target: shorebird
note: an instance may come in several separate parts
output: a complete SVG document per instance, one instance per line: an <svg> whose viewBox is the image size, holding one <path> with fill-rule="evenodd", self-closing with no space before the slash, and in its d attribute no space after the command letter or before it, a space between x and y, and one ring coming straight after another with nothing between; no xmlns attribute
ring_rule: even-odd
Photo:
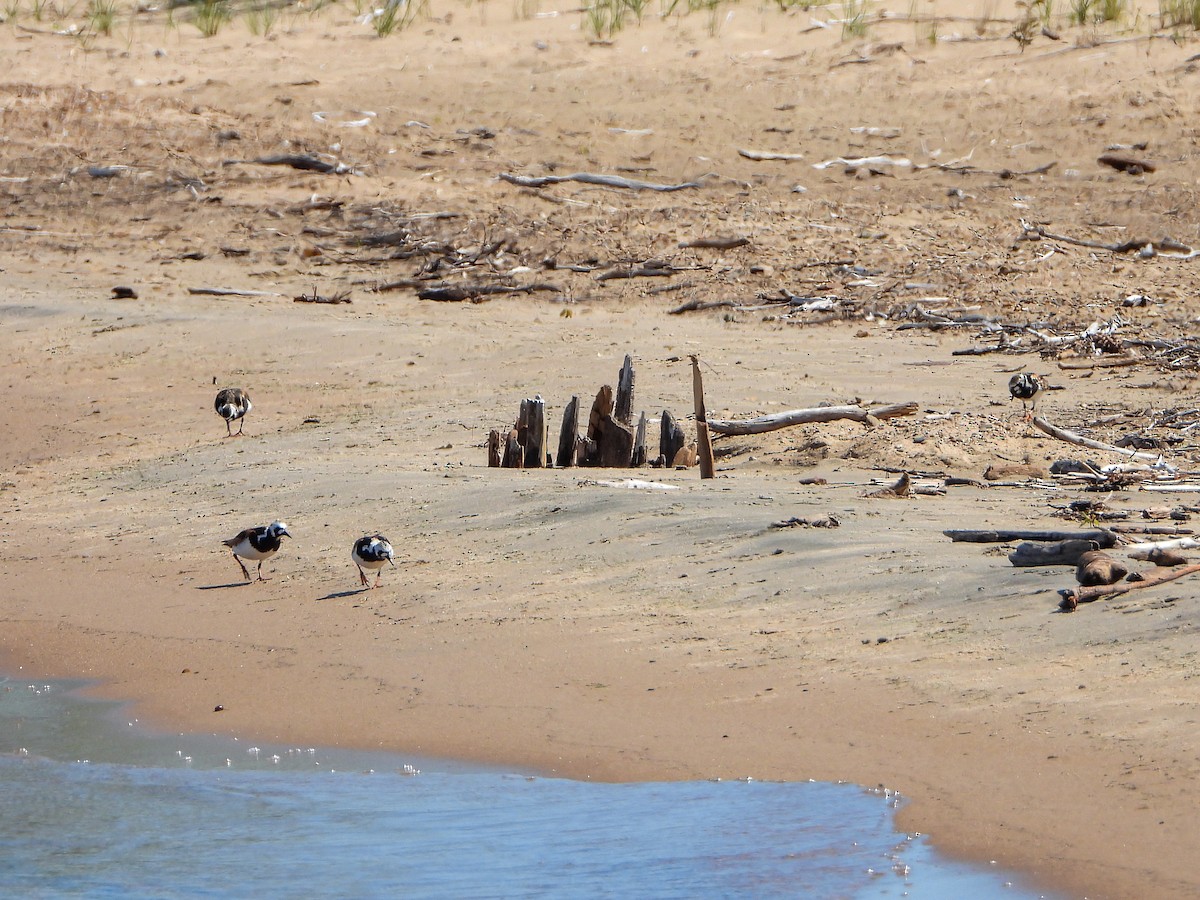
<svg viewBox="0 0 1200 900"><path fill-rule="evenodd" d="M1022 373L1014 375L1010 380L1008 387L1012 399L1018 399L1022 401L1026 421L1030 421L1036 408L1037 397L1045 388L1043 381L1036 375L1029 373Z"/></svg>
<svg viewBox="0 0 1200 900"><path fill-rule="evenodd" d="M359 570L361 583L366 586L370 583L363 570L368 569L376 571L377 577L374 587L379 587L382 567L387 563L395 565L393 560L394 552L391 543L379 533L359 538L353 546L351 555Z"/></svg>
<svg viewBox="0 0 1200 900"><path fill-rule="evenodd" d="M227 387L222 389L217 393L214 404L215 411L227 422L227 437L243 435L244 421L239 425L239 430L235 435L231 429L231 422L242 418L253 408L248 393L240 388Z"/></svg>
<svg viewBox="0 0 1200 900"><path fill-rule="evenodd" d="M258 561L257 581L267 581L261 574L262 562L274 555L280 549L282 536L291 537L286 524L282 522L275 522L267 526L260 526L244 530L234 537L223 541L224 545L230 548L247 581L252 581L251 577L241 558Z"/></svg>

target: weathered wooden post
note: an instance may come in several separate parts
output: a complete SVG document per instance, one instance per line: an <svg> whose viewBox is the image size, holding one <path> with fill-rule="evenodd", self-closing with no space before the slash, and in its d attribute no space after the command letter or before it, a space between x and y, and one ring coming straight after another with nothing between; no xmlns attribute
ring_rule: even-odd
<svg viewBox="0 0 1200 900"><path fill-rule="evenodd" d="M660 457L664 466L669 467L673 466L678 453L686 444L686 435L672 414L664 409L660 422Z"/></svg>
<svg viewBox="0 0 1200 900"><path fill-rule="evenodd" d="M632 417L634 382L634 373L631 355L626 354L619 375L613 417L622 424L628 426L632 426Z"/></svg>
<svg viewBox="0 0 1200 900"><path fill-rule="evenodd" d="M714 477L715 469L712 449L707 424L702 379L699 366L699 354L689 354L693 367L694 402L697 431L697 448L701 479L710 479Z"/></svg>
<svg viewBox="0 0 1200 900"><path fill-rule="evenodd" d="M526 399L521 402L518 424L519 439L524 449L523 468L541 468L546 466L545 449L547 433L545 419L545 401L539 394L531 399Z"/></svg>
<svg viewBox="0 0 1200 900"><path fill-rule="evenodd" d="M577 446L580 442L578 434L579 396L573 395L564 412L557 453L555 462L558 467L571 467L576 463Z"/></svg>

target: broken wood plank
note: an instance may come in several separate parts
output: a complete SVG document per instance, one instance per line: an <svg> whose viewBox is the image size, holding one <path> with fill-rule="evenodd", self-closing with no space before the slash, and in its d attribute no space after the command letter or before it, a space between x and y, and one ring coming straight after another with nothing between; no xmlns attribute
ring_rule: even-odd
<svg viewBox="0 0 1200 900"><path fill-rule="evenodd" d="M742 421L710 420L707 425L718 434L733 435L759 434L798 424L822 423L845 419L868 423L878 420L915 414L920 407L916 401L866 408L854 405L823 407L793 410Z"/></svg>
<svg viewBox="0 0 1200 900"><path fill-rule="evenodd" d="M647 460L646 440L647 420L645 412L641 412L635 434L632 458L630 464L634 467L639 467L646 464Z"/></svg>
<svg viewBox="0 0 1200 900"><path fill-rule="evenodd" d="M507 468L523 468L524 450L519 441L518 434L518 430L514 428L509 433L506 442L504 453L501 462L501 466Z"/></svg>
<svg viewBox="0 0 1200 900"><path fill-rule="evenodd" d="M488 467L500 467L502 460L501 447L500 449L501 437L499 430L492 429L489 434L487 449L487 453Z"/></svg>

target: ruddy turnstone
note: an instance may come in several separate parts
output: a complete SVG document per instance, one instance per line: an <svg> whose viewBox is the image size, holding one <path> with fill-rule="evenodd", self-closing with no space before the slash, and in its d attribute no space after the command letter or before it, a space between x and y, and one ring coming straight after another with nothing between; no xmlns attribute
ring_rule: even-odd
<svg viewBox="0 0 1200 900"><path fill-rule="evenodd" d="M1022 401L1026 421L1030 420L1036 408L1037 396L1043 391L1045 386L1042 380L1036 375L1029 373L1018 373L1011 378L1008 386L1011 397Z"/></svg>
<svg viewBox="0 0 1200 900"><path fill-rule="evenodd" d="M242 435L244 426L244 420L239 426L239 431L234 435L231 429L231 422L242 418L253 408L248 393L240 388L226 387L217 393L214 404L215 411L227 422L227 437Z"/></svg>
<svg viewBox="0 0 1200 900"><path fill-rule="evenodd" d="M393 560L394 552L391 543L381 535L377 534L359 538L353 546L351 555L359 570L361 582L366 587L369 582L363 569L368 569L376 571L377 577L374 587L378 587L381 575L381 569L387 563L395 565Z"/></svg>
<svg viewBox="0 0 1200 900"><path fill-rule="evenodd" d="M282 536L291 537L286 524L282 522L275 522L267 526L260 526L244 530L234 537L222 542L231 549L248 582L252 580L241 558L258 561L258 581L267 581L261 574L262 562L274 555L280 549Z"/></svg>

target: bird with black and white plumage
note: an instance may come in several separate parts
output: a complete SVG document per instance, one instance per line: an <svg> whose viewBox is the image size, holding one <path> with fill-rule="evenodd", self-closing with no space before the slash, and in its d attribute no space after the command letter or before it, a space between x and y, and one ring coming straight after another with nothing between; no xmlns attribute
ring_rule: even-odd
<svg viewBox="0 0 1200 900"><path fill-rule="evenodd" d="M1012 399L1018 399L1022 401L1026 421L1031 420L1036 407L1037 397L1046 388L1043 380L1038 376L1031 373L1020 373L1015 375L1010 379L1008 387Z"/></svg>
<svg viewBox="0 0 1200 900"><path fill-rule="evenodd" d="M262 562L273 556L280 549L282 537L292 537L285 523L277 521L265 526L259 526L243 530L234 537L223 541L224 545L230 548L248 583L252 580L247 568L242 562L242 558L258 562L257 581L269 580L261 575Z"/></svg>
<svg viewBox="0 0 1200 900"><path fill-rule="evenodd" d="M362 536L353 545L351 555L359 570L361 583L365 586L369 586L369 581L363 569L375 571L377 575L374 587L380 586L381 570L385 564L389 563L394 567L394 551L392 545L386 538L379 534Z"/></svg>
<svg viewBox="0 0 1200 900"><path fill-rule="evenodd" d="M249 395L244 389L235 387L227 387L222 389L217 393L214 403L215 410L227 423L227 437L242 436L244 425L244 417L252 410L252 405ZM237 433L233 433L231 429L232 421L242 420Z"/></svg>

